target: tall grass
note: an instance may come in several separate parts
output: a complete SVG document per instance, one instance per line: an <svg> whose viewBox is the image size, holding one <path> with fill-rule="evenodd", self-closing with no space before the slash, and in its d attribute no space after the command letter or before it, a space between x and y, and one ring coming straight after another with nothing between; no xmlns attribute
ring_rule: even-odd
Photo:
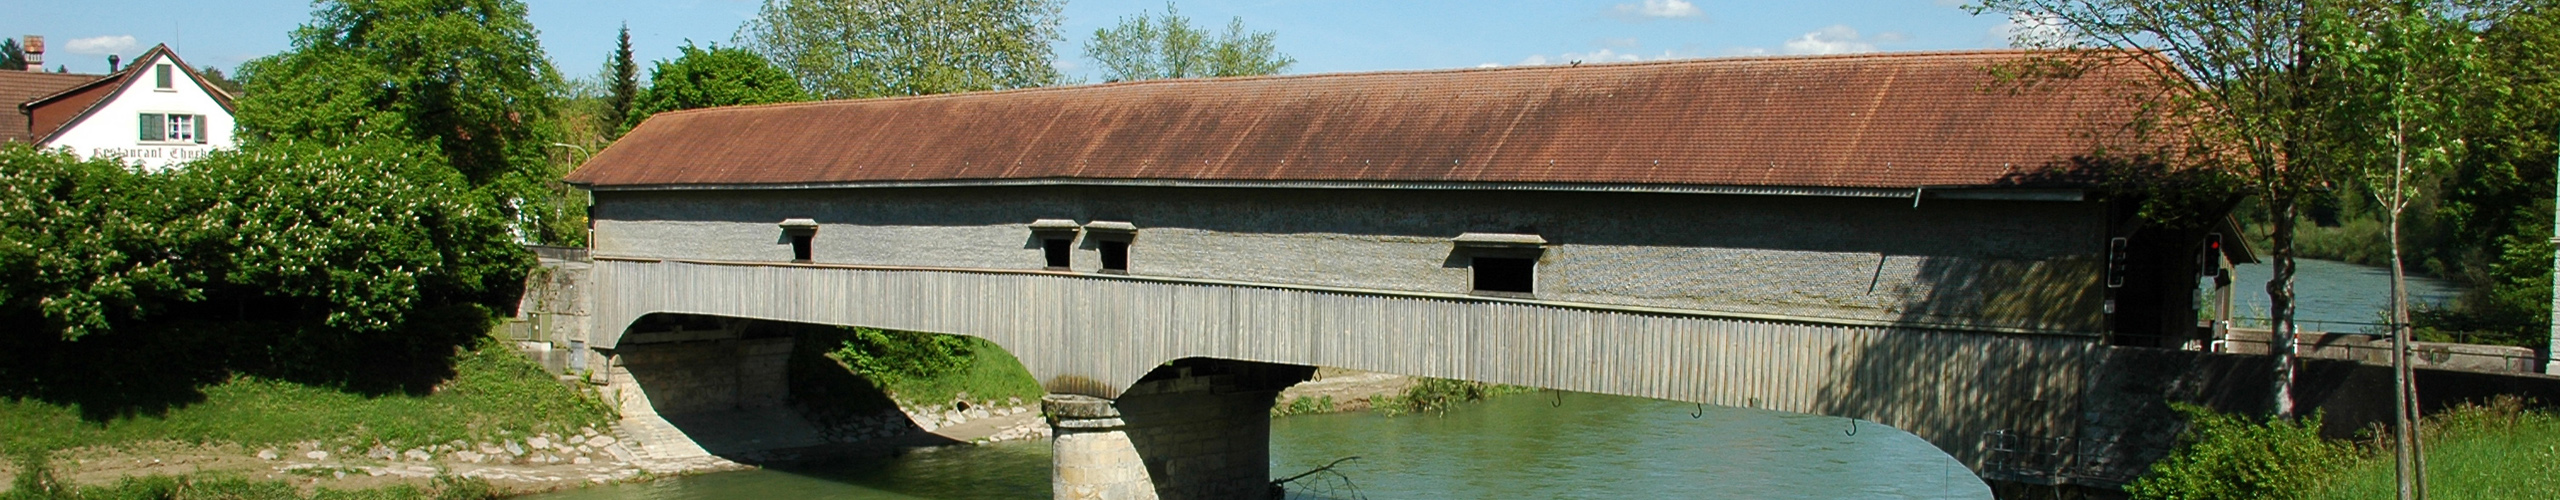
<svg viewBox="0 0 2560 500"><path fill-rule="evenodd" d="M2527 410L2518 399L2500 399L2485 405L2460 407L2429 418L2425 453L2432 496L2440 498L2488 499L2549 499L2560 495L2560 417L2546 410ZM2345 470L2319 498L2336 499L2390 498L2397 493L2394 465L2387 449L2378 450L2372 458Z"/></svg>

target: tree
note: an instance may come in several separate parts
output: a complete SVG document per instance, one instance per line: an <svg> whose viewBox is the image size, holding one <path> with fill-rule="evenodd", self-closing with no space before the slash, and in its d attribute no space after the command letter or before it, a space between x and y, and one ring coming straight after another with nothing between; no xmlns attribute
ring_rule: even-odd
<svg viewBox="0 0 2560 500"><path fill-rule="evenodd" d="M623 124L632 122L631 117L633 101L639 93L636 75L637 68L633 56L628 26L626 22L621 28L617 41L617 46L608 64L608 73L611 78L608 99L610 107L603 120L610 124L608 136L617 137L624 128Z"/></svg>
<svg viewBox="0 0 2560 500"><path fill-rule="evenodd" d="M1044 86L1061 79L1052 65L1051 43L1059 39L1060 5L1059 0L766 0L756 17L743 25L733 41L785 68L810 94L833 99L928 94Z"/></svg>
<svg viewBox="0 0 2560 500"><path fill-rule="evenodd" d="M2393 365L2395 373L2395 469L2400 479L2400 499L2425 497L2424 464L2419 454L2418 406L2409 363L2410 317L2406 293L2406 270L2401 233L2405 213L2418 192L2416 180L2446 173L2463 145L2458 124L2471 106L2465 91L2478 83L2477 42L2467 20L2452 18L2447 7L2414 0L2390 0L2323 10L2313 41L2326 84L2315 111L2332 115L2320 121L2327 127L2312 149L2313 159L2350 167L2386 217L2391 270Z"/></svg>
<svg viewBox="0 0 2560 500"><path fill-rule="evenodd" d="M1102 65L1107 80L1118 81L1170 78L1244 76L1275 74L1287 69L1296 60L1277 51L1274 32L1247 32L1240 17L1232 19L1225 31L1212 40L1207 30L1191 25L1190 20L1181 16L1173 4L1168 3L1163 16L1151 19L1146 13L1124 18L1116 26L1097 30L1086 48L1086 55Z"/></svg>
<svg viewBox="0 0 2560 500"><path fill-rule="evenodd" d="M186 300L197 292L180 280L186 272L176 268L164 251L175 227L159 224L166 215L152 204L156 197L149 179L110 159L81 160L64 150L41 150L23 142L0 143L0 208L0 257L0 321L14 326L9 330L73 340L139 319L168 302Z"/></svg>
<svg viewBox="0 0 2560 500"><path fill-rule="evenodd" d="M705 50L689 44L680 48L681 55L674 60L656 62L651 71L651 84L635 101L629 127L657 113L676 110L724 106L806 101L807 96L791 76L757 54L738 48L713 46Z"/></svg>
<svg viewBox="0 0 2560 500"><path fill-rule="evenodd" d="M2320 80L2314 65L2312 10L2326 8L2320 0L2287 0L2238 6L2203 0L1985 0L1972 10L2005 13L2038 29L2021 30L2016 45L2056 50L2050 64L2064 68L2057 74L2073 74L2068 68L2093 64L2137 64L2152 71L2154 88L2173 90L2145 95L2146 105L2160 110L2165 118L2138 125L2174 129L2185 143L2179 161L2234 171L2248 180L2272 222L2269 291L2275 362L2275 408L2278 415L2294 414L2293 379L2297 368L2294 313L2295 225L2302 195L2331 178L2331 165L2299 161L2320 117L2307 111Z"/></svg>
<svg viewBox="0 0 2560 500"><path fill-rule="evenodd" d="M217 67L207 67L199 74L206 80L216 87L235 96L241 93L242 87L238 82L231 79Z"/></svg>
<svg viewBox="0 0 2560 500"><path fill-rule="evenodd" d="M544 187L559 174L547 163L544 148L555 140L544 126L555 105L553 92L560 78L541 49L523 3L516 0L324 0L318 4L312 20L293 31L290 50L240 65L240 76L246 87L235 115L248 142L297 140L339 144L377 135L400 137L434 147L468 185L488 190L501 210L522 221L525 231L539 241L559 241L580 232L571 215L549 200L557 194Z"/></svg>
<svg viewBox="0 0 2560 500"><path fill-rule="evenodd" d="M0 70L28 70L23 49L15 38L0 39ZM40 67L34 69L40 71Z"/></svg>

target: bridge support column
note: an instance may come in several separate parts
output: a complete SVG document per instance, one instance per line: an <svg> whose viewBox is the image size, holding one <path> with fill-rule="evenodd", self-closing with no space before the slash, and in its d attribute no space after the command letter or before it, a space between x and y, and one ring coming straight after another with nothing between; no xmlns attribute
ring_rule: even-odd
<svg viewBox="0 0 2560 500"><path fill-rule="evenodd" d="M1111 400L1077 395L1049 395L1042 399L1053 429L1053 499L1133 500L1158 498L1146 464L1139 454L1128 434L1127 425Z"/></svg>
<svg viewBox="0 0 2560 500"><path fill-rule="evenodd" d="M1062 499L1252 499L1270 497L1269 411L1280 390L1313 374L1310 367L1210 360L1165 367L1123 392L1118 400L1072 395L1049 395L1042 401L1052 417L1054 458L1053 496Z"/></svg>

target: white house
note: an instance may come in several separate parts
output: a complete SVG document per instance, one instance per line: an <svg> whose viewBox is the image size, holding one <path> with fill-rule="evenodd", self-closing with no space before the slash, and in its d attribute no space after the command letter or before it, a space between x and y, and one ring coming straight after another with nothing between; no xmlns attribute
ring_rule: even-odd
<svg viewBox="0 0 2560 500"><path fill-rule="evenodd" d="M100 79L43 96L19 105L19 110L27 116L30 134L40 148L68 148L84 158L115 157L154 171L175 167L217 149L228 149L234 145L233 97L208 82L164 45L158 45L135 58L134 63Z"/></svg>

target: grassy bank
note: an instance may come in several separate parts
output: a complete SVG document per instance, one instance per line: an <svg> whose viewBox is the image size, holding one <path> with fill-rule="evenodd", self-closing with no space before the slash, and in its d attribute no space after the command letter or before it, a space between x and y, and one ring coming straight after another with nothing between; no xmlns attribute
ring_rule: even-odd
<svg viewBox="0 0 2560 500"><path fill-rule="evenodd" d="M84 420L77 408L31 400L0 400L0 447L14 454L153 441L238 444L252 447L313 440L361 448L378 444L397 448L458 440L482 441L510 433L550 432L575 433L581 428L606 426L614 417L609 404L557 382L528 360L493 343L485 343L454 358L456 375L425 396L387 395L370 397L326 388L240 376L203 389L203 400L153 415L119 417L104 421Z"/></svg>
<svg viewBox="0 0 2560 500"><path fill-rule="evenodd" d="M396 485L381 488L348 490L325 488L301 488L286 481L245 479L214 474L198 474L185 476L153 476L123 479L108 485L72 485L48 480L40 475L23 475L16 479L12 489L0 493L0 500L375 500L492 500L502 496L486 481L464 478L440 478L428 486Z"/></svg>
<svg viewBox="0 0 2560 500"><path fill-rule="evenodd" d="M2560 494L2560 417L2548 411L2523 410L2512 400L2488 406L2460 409L2430 418L2425 453L2432 496L2440 498L2488 499L2544 499ZM2369 458L2344 471L2320 498L2340 499L2392 498L2396 493L2394 465L2388 449L2375 449Z"/></svg>
<svg viewBox="0 0 2560 500"><path fill-rule="evenodd" d="M1039 382L1025 369L1017 358L994 343L977 337L873 329L828 327L800 331L797 340L801 350L793 355L795 396L808 401L835 401L859 412L889 409L889 405L939 406L963 399L978 403L1003 403L1011 397L1034 405L1045 392Z"/></svg>
<svg viewBox="0 0 2560 500"><path fill-rule="evenodd" d="M2317 416L2300 422L2262 421L2182 406L2191 424L2181 447L2126 489L2137 499L2265 498L2270 499L2353 499L2390 498L2396 495L2395 468L2387 434L2375 441L2359 443L2320 439L2316 434ZM2506 398L2487 405L2456 408L2427 418L2420 429L2425 433L2430 495L2439 498L2492 499L2543 499L2560 490L2560 416L2546 409L2527 409L2521 401Z"/></svg>

